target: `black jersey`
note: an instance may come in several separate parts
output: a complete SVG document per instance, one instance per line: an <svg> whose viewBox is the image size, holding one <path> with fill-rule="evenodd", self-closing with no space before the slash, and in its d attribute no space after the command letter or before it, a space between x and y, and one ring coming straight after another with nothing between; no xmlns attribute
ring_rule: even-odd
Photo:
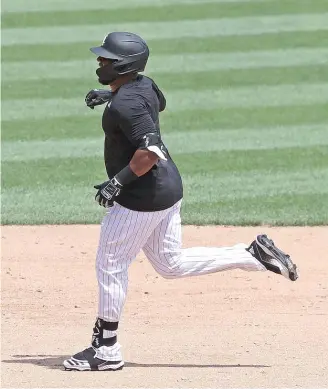
<svg viewBox="0 0 328 389"><path fill-rule="evenodd" d="M105 135L104 155L107 174L110 179L127 165L142 142L142 137L149 133L156 133L160 135L159 112L165 108L165 99L158 87L150 78L138 74L137 78L122 86L113 95L112 99L107 105L103 114L102 124ZM156 211L163 210L172 206L183 197L182 181L178 170L167 149L163 144L163 148L167 161L160 159L147 173L131 183L124 186L120 194L115 198L116 202L129 209L139 211Z"/></svg>

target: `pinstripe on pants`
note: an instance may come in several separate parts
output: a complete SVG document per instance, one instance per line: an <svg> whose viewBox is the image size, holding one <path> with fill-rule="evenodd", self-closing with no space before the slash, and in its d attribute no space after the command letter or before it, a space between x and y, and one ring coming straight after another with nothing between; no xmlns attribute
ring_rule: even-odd
<svg viewBox="0 0 328 389"><path fill-rule="evenodd" d="M181 220L180 216L181 200L172 207L162 211L148 212L132 211L116 203L107 212L102 223L96 263L96 267L99 290L99 298L98 317L108 321L119 321L126 296L128 284L128 267L142 249L156 271L166 278L173 278L194 276L238 268L249 271L260 271L267 270L252 255L245 250L246 245L242 244L231 247L197 247L185 249L181 249Z"/></svg>

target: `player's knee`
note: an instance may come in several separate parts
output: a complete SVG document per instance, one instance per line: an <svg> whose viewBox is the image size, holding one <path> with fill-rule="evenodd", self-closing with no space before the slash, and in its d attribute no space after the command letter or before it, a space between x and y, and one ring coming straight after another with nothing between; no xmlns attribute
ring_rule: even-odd
<svg viewBox="0 0 328 389"><path fill-rule="evenodd" d="M155 270L164 278L167 279L178 278L180 275L181 277L181 269L180 264L175 264L171 266L170 265L166 265L163 262L161 267L157 266L156 266Z"/></svg>
<svg viewBox="0 0 328 389"><path fill-rule="evenodd" d="M168 253L161 252L155 253L154 252L145 250L145 253L154 268L159 275L166 279L170 279L175 278L180 276L182 270L181 267L181 262L179 253L172 252Z"/></svg>

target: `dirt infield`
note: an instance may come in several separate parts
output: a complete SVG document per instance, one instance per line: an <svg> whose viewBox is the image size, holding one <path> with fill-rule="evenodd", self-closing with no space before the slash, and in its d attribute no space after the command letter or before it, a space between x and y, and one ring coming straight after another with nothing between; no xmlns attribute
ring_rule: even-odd
<svg viewBox="0 0 328 389"><path fill-rule="evenodd" d="M38 226L34 227L2 227L2 387L89 387L204 388L227 387L327 387L328 377L327 359L328 351L327 322L328 312L328 263L327 259L328 227L294 228L271 228L183 227L184 247L229 245L241 242L248 243L256 233L266 232L292 255L300 270L300 279L294 283L272 273L250 273L237 270L180 280L166 280L157 275L142 254L131 266L129 292L119 334L127 367L119 372L66 372L61 368L63 359L89 345L97 306L97 289L94 266L95 253L98 241L99 226Z"/></svg>

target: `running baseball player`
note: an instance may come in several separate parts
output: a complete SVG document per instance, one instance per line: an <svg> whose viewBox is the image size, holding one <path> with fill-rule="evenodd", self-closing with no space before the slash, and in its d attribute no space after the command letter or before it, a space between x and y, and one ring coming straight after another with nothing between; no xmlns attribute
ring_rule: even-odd
<svg viewBox="0 0 328 389"><path fill-rule="evenodd" d="M298 277L296 268L289 256L275 246L273 242L265 235L258 235L249 246L241 244L231 247L198 247L181 249L181 225L180 210L183 193L182 181L178 170L161 138L159 119L159 113L165 109L166 103L165 97L153 80L140 74L145 68L149 55L149 50L145 41L137 35L125 32L108 33L101 46L89 49L96 55L99 66L96 71L100 84L109 85L110 89L102 90L94 89L86 95L86 104L93 109L95 105L106 104L102 119L102 125L105 137L104 156L108 180L96 186L96 202L108 209L102 221L96 261L96 271L99 289L98 316L95 323L90 347L87 348L64 361L64 369L81 371L90 370L118 370L123 368L124 364L120 345L117 340L117 330L128 288L128 270L131 263L142 249L154 268L159 274L168 279L201 275L233 269L242 269L248 271L270 271L280 274L293 281Z"/></svg>

